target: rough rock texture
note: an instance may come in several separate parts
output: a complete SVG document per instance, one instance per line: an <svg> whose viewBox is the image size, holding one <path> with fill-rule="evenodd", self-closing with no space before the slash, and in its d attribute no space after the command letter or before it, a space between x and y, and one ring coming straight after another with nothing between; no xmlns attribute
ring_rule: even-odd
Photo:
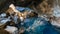
<svg viewBox="0 0 60 34"><path fill-rule="evenodd" d="M49 15L52 14L53 2L53 0L44 0L42 3L37 6L37 11L41 14L45 14Z"/></svg>
<svg viewBox="0 0 60 34"><path fill-rule="evenodd" d="M0 34L11 34L9 32L3 29L0 29Z"/></svg>
<svg viewBox="0 0 60 34"><path fill-rule="evenodd" d="M0 13L6 11L7 10L9 5L14 2L12 1L14 0L0 0Z"/></svg>

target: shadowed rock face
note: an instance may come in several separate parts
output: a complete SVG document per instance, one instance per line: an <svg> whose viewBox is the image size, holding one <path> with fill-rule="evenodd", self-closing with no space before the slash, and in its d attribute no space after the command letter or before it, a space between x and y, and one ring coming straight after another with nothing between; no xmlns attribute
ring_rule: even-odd
<svg viewBox="0 0 60 34"><path fill-rule="evenodd" d="M14 1L16 0L0 0L0 13L4 12L8 9L10 4L12 3L16 5L14 6L18 5L16 6L24 6L22 7L30 6L32 2L36 1L39 2L36 0L28 0L30 1L26 0L27 1L24 0L23 4L22 1L20 0ZM20 1L21 1L21 2L17 2Z"/></svg>
<svg viewBox="0 0 60 34"><path fill-rule="evenodd" d="M11 34L7 31L2 29L0 30L0 34Z"/></svg>
<svg viewBox="0 0 60 34"><path fill-rule="evenodd" d="M52 12L51 8L53 7L53 0L47 0L49 1L43 0L5 0L4 3L3 1L1 5L0 8L1 6L0 10L5 11L7 10L9 5L12 3L16 5L17 6L21 6L26 7L26 6L30 7L34 6L38 11L39 13L46 14L51 14L52 13L51 10ZM4 9L3 10L3 8L4 8Z"/></svg>
<svg viewBox="0 0 60 34"><path fill-rule="evenodd" d="M15 5L21 6L25 7L31 5L32 4L36 5L42 2L44 0L16 0L15 3Z"/></svg>
<svg viewBox="0 0 60 34"><path fill-rule="evenodd" d="M6 3L6 0L0 0L0 12L3 7L5 1Z"/></svg>
<svg viewBox="0 0 60 34"><path fill-rule="evenodd" d="M0 0L0 13L7 10L10 4L13 3L13 0Z"/></svg>

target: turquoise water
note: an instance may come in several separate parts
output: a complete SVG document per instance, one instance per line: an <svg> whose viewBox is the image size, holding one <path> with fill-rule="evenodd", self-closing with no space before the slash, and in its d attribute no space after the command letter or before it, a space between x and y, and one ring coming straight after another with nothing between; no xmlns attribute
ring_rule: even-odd
<svg viewBox="0 0 60 34"><path fill-rule="evenodd" d="M18 24L20 28L20 26L22 26L26 29L25 30L24 34L59 34L54 28L49 21L48 22L45 18L41 17L39 17L35 16L37 17L27 18L25 19L23 23L24 23L24 25ZM21 9L22 9L22 8L21 7Z"/></svg>
<svg viewBox="0 0 60 34"><path fill-rule="evenodd" d="M27 23L23 26L28 27L26 29L30 27L31 28L27 30L29 31L26 30L24 34L58 34L58 33L52 26L49 22L44 19L38 18L34 18L36 19L32 18L34 19L30 20L30 22L25 22ZM39 22L39 23L38 24L38 22ZM29 24L29 25L28 26L28 24ZM33 29L32 30L32 28L33 28Z"/></svg>

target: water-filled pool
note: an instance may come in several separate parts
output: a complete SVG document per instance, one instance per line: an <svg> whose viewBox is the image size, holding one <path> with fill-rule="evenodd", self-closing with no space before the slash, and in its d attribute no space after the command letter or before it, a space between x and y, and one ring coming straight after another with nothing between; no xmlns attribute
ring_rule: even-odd
<svg viewBox="0 0 60 34"><path fill-rule="evenodd" d="M58 33L51 24L51 23L44 18L43 17L39 17L35 16L37 17L27 18L24 20L24 25L22 26L26 29L25 30L24 34L58 34ZM20 24L19 23L20 26L19 27L22 25Z"/></svg>

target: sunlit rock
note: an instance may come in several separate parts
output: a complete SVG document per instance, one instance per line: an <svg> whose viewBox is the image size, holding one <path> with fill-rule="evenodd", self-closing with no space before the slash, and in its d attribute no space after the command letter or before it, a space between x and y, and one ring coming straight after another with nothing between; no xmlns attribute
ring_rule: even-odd
<svg viewBox="0 0 60 34"><path fill-rule="evenodd" d="M10 26L8 26L4 29L7 31L12 34L18 34L18 29L16 27Z"/></svg>

